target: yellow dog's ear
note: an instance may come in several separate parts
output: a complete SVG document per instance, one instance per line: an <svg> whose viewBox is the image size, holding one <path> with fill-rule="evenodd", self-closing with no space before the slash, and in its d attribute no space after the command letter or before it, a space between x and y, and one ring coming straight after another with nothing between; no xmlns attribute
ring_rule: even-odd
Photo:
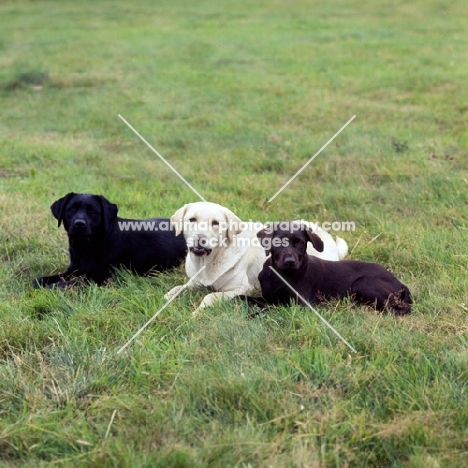
<svg viewBox="0 0 468 468"><path fill-rule="evenodd" d="M235 236L242 232L244 223L231 211L224 207L222 207L225 215L226 221L228 225L227 232L228 241L232 242Z"/></svg>
<svg viewBox="0 0 468 468"><path fill-rule="evenodd" d="M185 204L183 207L178 210L171 216L170 220L172 225L175 227L176 231L176 236L182 233L183 231L183 223L186 212L190 204Z"/></svg>

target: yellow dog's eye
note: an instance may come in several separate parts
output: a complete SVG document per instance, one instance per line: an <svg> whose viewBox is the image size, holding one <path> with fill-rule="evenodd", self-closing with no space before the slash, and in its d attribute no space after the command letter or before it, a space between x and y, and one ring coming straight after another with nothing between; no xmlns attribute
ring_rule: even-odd
<svg viewBox="0 0 468 468"><path fill-rule="evenodd" d="M215 220L212 221L212 226L219 226L219 222Z"/></svg>
<svg viewBox="0 0 468 468"><path fill-rule="evenodd" d="M191 222L196 222L197 221L195 217L193 217L188 220Z"/></svg>

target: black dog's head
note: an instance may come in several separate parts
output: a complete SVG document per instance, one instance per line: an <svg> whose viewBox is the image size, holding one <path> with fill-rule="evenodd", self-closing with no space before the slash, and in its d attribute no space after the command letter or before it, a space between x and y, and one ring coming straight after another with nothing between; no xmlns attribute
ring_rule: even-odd
<svg viewBox="0 0 468 468"><path fill-rule="evenodd" d="M105 198L99 195L85 194L77 194L72 192L51 204L51 212L58 221L58 227L63 222L64 227L70 238L83 241L89 241L99 233L108 232L117 215L118 209L116 205L111 203Z"/></svg>
<svg viewBox="0 0 468 468"><path fill-rule="evenodd" d="M273 223L262 230L257 235L263 247L265 248L267 255L271 253L272 263L278 270L296 270L300 268L307 256L307 242L311 242L313 246L317 251L322 252L324 248L323 241L310 227L303 223L293 221L287 222Z"/></svg>

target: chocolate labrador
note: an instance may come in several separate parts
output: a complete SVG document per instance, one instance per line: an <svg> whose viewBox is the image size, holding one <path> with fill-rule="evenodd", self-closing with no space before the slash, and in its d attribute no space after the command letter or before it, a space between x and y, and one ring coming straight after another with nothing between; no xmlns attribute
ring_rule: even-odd
<svg viewBox="0 0 468 468"><path fill-rule="evenodd" d="M300 295L310 303L318 303L325 300L349 296L359 303L373 306L380 311L390 311L397 315L410 314L412 301L409 289L390 272L378 264L355 260L328 261L306 254L307 243L311 242L315 249L319 251L324 247L319 236L305 226L289 221L287 229L265 229L256 234L270 257L265 263L259 277L263 297L267 303L280 304L289 304L292 298L299 301L298 295L289 288L275 272L279 274Z"/></svg>

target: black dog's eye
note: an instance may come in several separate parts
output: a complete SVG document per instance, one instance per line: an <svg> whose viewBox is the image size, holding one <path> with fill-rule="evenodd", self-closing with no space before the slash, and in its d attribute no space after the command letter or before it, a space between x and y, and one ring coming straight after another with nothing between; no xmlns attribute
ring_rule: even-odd
<svg viewBox="0 0 468 468"><path fill-rule="evenodd" d="M198 220L194 217L193 217L189 219L189 221L194 223L195 222Z"/></svg>
<svg viewBox="0 0 468 468"><path fill-rule="evenodd" d="M299 240L296 240L293 245L298 248L303 246L304 242L303 244L303 241Z"/></svg>

